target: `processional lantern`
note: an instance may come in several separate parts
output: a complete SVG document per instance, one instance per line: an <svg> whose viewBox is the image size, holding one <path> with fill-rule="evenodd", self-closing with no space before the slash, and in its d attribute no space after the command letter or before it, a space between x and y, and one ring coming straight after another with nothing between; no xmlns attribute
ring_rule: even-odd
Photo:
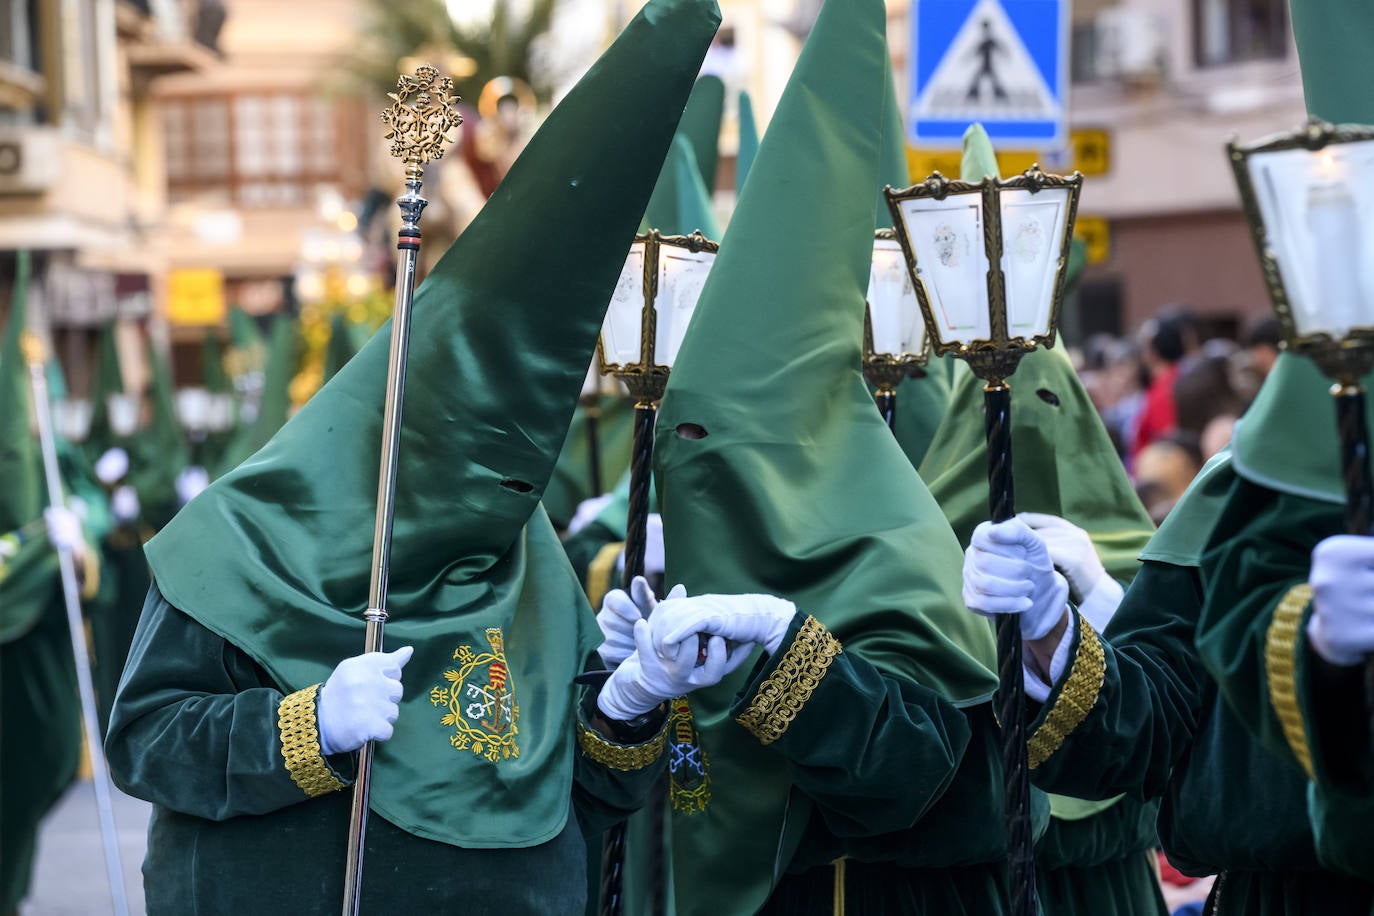
<svg viewBox="0 0 1374 916"><path fill-rule="evenodd" d="M913 282L901 245L893 229L879 229L875 232L868 290L864 334L863 372L865 379L875 390L875 400L890 429L895 423L896 388L904 379L921 372L929 359L930 349L926 328Z"/></svg>
<svg viewBox="0 0 1374 916"><path fill-rule="evenodd" d="M1082 175L1060 176L1045 173L1037 166L1007 180L989 176L978 182L952 181L937 173L909 189L885 192L934 353L962 358L985 384L985 425L988 450L991 520L1000 523L1014 517L1009 378L1025 354L1040 346L1054 346ZM998 710L1001 723L1010 866L1011 912L1016 916L1033 916L1037 911L1027 749L1023 721L1024 692L1021 636L1016 615L998 615L997 624L999 675Z"/></svg>
<svg viewBox="0 0 1374 916"><path fill-rule="evenodd" d="M698 231L686 236L665 235L654 229L636 236L612 296L597 347L597 363L601 372L618 378L636 399L622 587L629 591L634 577L644 574L656 410L719 247ZM603 849L601 908L602 916L619 916L623 909L622 890L625 834L623 824L608 830ZM662 875L662 847L655 847L650 872ZM661 811L662 799L650 801L654 811Z"/></svg>
<svg viewBox="0 0 1374 916"><path fill-rule="evenodd" d="M1349 534L1370 536L1374 500L1363 379L1374 366L1374 266L1369 258L1374 240L1374 126L1332 125L1314 117L1301 129L1244 145L1230 141L1228 153L1267 286L1288 350L1310 358L1324 375L1332 379L1346 497L1346 529ZM1374 658L1365 663L1366 710L1374 716Z"/></svg>
<svg viewBox="0 0 1374 916"><path fill-rule="evenodd" d="M654 429L657 406L719 247L699 232L684 236L664 235L653 229L636 236L614 291L597 345L597 361L601 372L619 378L636 402L624 579L626 589L634 577L643 573L643 566Z"/></svg>

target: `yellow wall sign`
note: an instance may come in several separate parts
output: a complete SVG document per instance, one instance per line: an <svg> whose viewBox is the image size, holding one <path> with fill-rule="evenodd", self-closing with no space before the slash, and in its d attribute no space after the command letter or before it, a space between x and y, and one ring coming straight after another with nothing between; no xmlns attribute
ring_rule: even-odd
<svg viewBox="0 0 1374 916"><path fill-rule="evenodd" d="M1077 128L1070 131L1070 163L1061 170L1066 173L1076 170L1087 176L1105 175L1110 170L1110 135L1106 130L1098 128ZM911 179L919 182L937 170L946 177L957 178L961 170L962 155L960 150L937 150L919 149L907 146L907 156ZM1043 152L1016 150L997 150L997 157L1000 170L1004 176L1021 173L1039 161L1047 171L1060 171L1057 167L1052 169L1042 161L1045 157Z"/></svg>
<svg viewBox="0 0 1374 916"><path fill-rule="evenodd" d="M1106 262L1111 255L1111 244L1109 224L1105 218L1090 216L1078 215L1075 220L1074 235L1085 244L1088 265L1094 265Z"/></svg>
<svg viewBox="0 0 1374 916"><path fill-rule="evenodd" d="M181 325L214 325L222 323L225 317L224 277L222 271L206 268L189 268L171 271L168 276L167 318L171 323Z"/></svg>

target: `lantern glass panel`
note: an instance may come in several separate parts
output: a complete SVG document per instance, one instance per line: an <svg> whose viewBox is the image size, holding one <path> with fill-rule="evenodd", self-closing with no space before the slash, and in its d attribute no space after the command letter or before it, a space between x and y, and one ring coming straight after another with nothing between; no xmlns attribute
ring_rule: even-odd
<svg viewBox="0 0 1374 916"><path fill-rule="evenodd" d="M688 327L716 254L710 251L694 252L685 248L665 244L660 247L658 268L659 272L656 301L656 327L654 361L657 365L671 368L687 332Z"/></svg>
<svg viewBox="0 0 1374 916"><path fill-rule="evenodd" d="M896 356L908 355L919 356L925 349L926 328L900 243L894 239L876 239L874 245L867 297L874 353Z"/></svg>
<svg viewBox="0 0 1374 916"><path fill-rule="evenodd" d="M1022 188L1005 188L1000 191L1003 245L1002 266L1005 281L1008 338L1029 338L1048 335L1060 259L1064 253L1065 235L1071 202L1071 188L1046 188L1034 193Z"/></svg>
<svg viewBox="0 0 1374 916"><path fill-rule="evenodd" d="M1374 228L1368 224L1374 216L1374 140L1329 145L1319 150L1295 149L1250 154L1247 165L1263 222L1266 241L1275 258L1298 335L1326 332L1340 338L1353 328L1374 328Z"/></svg>
<svg viewBox="0 0 1374 916"><path fill-rule="evenodd" d="M944 200L922 197L901 200L899 206L904 226L912 247L918 275L926 290L936 322L935 333L941 343L964 343L991 338L987 285L988 262L984 245L984 229L980 193L950 194Z"/></svg>
<svg viewBox="0 0 1374 916"><path fill-rule="evenodd" d="M612 296L602 331L602 343L607 365L631 365L640 363L645 300L644 293L644 273L645 241L639 239L633 243Z"/></svg>

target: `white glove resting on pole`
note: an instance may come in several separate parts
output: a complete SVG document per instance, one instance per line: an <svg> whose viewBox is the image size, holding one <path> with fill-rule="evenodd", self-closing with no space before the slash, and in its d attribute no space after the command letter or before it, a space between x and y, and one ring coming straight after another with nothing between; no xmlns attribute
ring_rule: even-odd
<svg viewBox="0 0 1374 916"><path fill-rule="evenodd" d="M413 653L413 647L406 646L388 653L372 652L346 659L336 667L317 695L317 721L322 752L327 755L356 750L368 741L387 741L392 735L403 692L400 672Z"/></svg>
<svg viewBox="0 0 1374 916"><path fill-rule="evenodd" d="M752 643L760 645L770 654L777 651L798 610L792 602L773 596L760 594L726 595L708 594L690 597L675 597L671 595L660 604L652 622L654 647L658 653L669 658L676 658L683 641L690 641L689 649L694 655L696 642L690 638L699 633L724 638L733 643Z"/></svg>
<svg viewBox="0 0 1374 916"><path fill-rule="evenodd" d="M607 670L615 670L635 649L634 626L637 621L648 618L658 604L657 598L643 576L634 578L628 595L624 590L616 589L606 593L597 621L603 634L603 642L598 648L598 652ZM668 593L668 598L685 597L685 588L681 584Z"/></svg>
<svg viewBox="0 0 1374 916"><path fill-rule="evenodd" d="M648 713L665 701L703 687L713 686L749 657L751 646L741 645L728 652L724 638L714 637L709 640L704 664L697 666L697 651L681 653L674 659L661 658L653 648L649 621L639 620L633 625L635 651L618 666L602 687L596 702L600 711L613 720L626 721Z"/></svg>
<svg viewBox="0 0 1374 916"><path fill-rule="evenodd" d="M1308 639L1319 656L1333 665L1350 666L1362 663L1365 656L1374 652L1374 536L1338 535L1323 540L1313 549L1309 583L1312 588L1313 611L1307 626Z"/></svg>
<svg viewBox="0 0 1374 916"><path fill-rule="evenodd" d="M1106 572L1088 532L1057 516L1038 513L1021 513L1016 516L1035 532L1045 544L1056 569L1060 571L1068 582L1071 598L1077 603L1078 611L1098 633L1104 631L1124 595L1124 588Z"/></svg>
<svg viewBox="0 0 1374 916"><path fill-rule="evenodd" d="M975 529L965 556L963 575L963 600L970 610L982 616L992 618L999 614L1019 615L1019 629L1024 640L1038 640L1048 635L1066 614L1069 588L1067 581L1056 569L1044 542L1023 522L1014 518L1002 523L983 522ZM1027 695L1042 703L1048 696L1050 687L1062 676L1073 634L1067 629L1052 658L1048 685L1023 665L1023 678Z"/></svg>

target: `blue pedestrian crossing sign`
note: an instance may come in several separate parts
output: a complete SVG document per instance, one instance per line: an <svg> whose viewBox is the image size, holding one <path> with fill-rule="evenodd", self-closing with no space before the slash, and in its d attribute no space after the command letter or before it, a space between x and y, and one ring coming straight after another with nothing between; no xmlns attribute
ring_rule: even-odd
<svg viewBox="0 0 1374 916"><path fill-rule="evenodd" d="M975 121L983 124L994 143L1004 148L1058 150L1067 143L1068 46L1069 0L912 0L912 84L907 118L912 144L922 147L958 146L967 127Z"/></svg>

